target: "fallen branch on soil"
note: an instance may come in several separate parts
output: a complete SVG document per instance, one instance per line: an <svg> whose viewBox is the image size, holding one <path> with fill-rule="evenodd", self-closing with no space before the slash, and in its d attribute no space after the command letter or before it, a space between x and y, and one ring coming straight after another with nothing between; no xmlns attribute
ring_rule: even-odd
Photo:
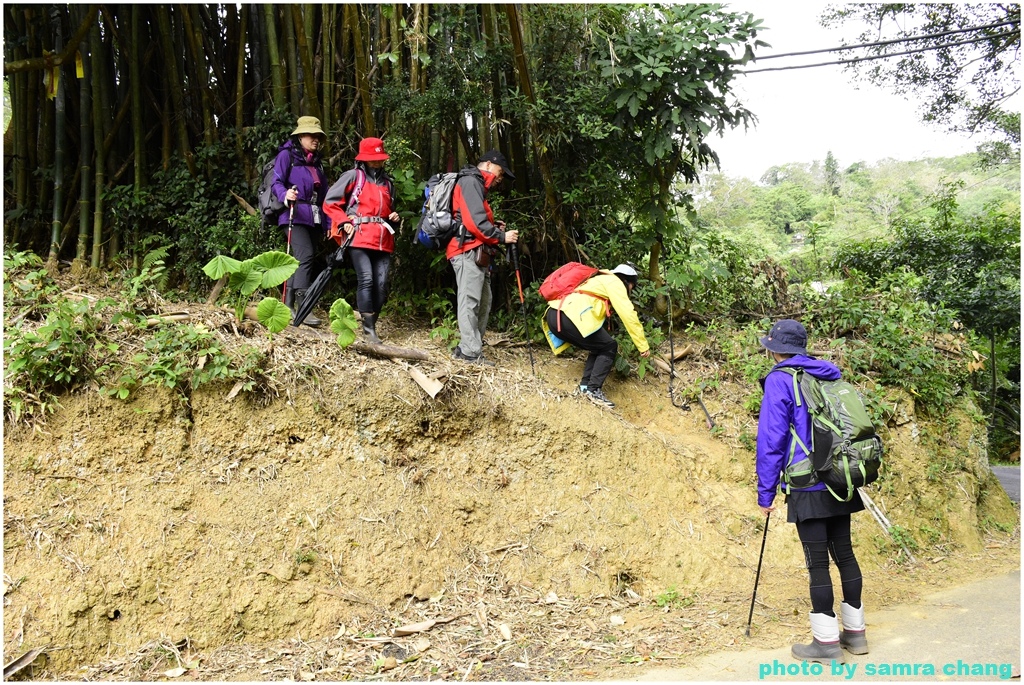
<svg viewBox="0 0 1024 685"><path fill-rule="evenodd" d="M170 323L186 321L192 318L191 314L187 312L151 317L146 320L146 327L153 327L163 323Z"/></svg>
<svg viewBox="0 0 1024 685"><path fill-rule="evenodd" d="M216 301L228 281L229 274L225 274L217 281L211 291L211 292L206 301L206 305L213 305Z"/></svg>
<svg viewBox="0 0 1024 685"><path fill-rule="evenodd" d="M893 537L890 530L892 525L887 518L875 504L863 489L859 488L857 490L865 506L870 512L878 523L883 529L891 541L897 542ZM898 542L911 563L916 563L916 560L907 547L902 542Z"/></svg>
<svg viewBox="0 0 1024 685"><path fill-rule="evenodd" d="M35 661L38 656L45 651L46 647L40 647L29 651L14 660L8 664L4 666L3 675L4 680L8 680L12 676L25 668Z"/></svg>
<svg viewBox="0 0 1024 685"><path fill-rule="evenodd" d="M417 384L433 399L444 389L444 383L436 379L429 377L418 369L392 356L391 360L405 369Z"/></svg>

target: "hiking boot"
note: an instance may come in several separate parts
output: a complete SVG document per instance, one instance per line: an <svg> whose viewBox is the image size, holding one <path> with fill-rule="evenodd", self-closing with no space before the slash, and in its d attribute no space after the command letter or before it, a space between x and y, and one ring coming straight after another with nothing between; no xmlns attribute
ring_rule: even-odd
<svg viewBox="0 0 1024 685"><path fill-rule="evenodd" d="M376 333L375 326L379 314L375 313L364 313L362 316L363 333L369 343L378 345L383 343Z"/></svg>
<svg viewBox="0 0 1024 685"><path fill-rule="evenodd" d="M293 315L301 308L306 296L306 289L298 289L294 291L294 307L292 310ZM315 328L320 326L322 322L310 312L303 321L303 324Z"/></svg>
<svg viewBox="0 0 1024 685"><path fill-rule="evenodd" d="M830 664L833 660L845 664L845 658L843 650L839 642L839 633L838 618L821 613L810 613L810 619L813 638L811 643L806 645L801 644L793 645L790 652L794 658L803 661Z"/></svg>
<svg viewBox="0 0 1024 685"><path fill-rule="evenodd" d="M495 363L484 358L482 354L475 357L468 356L462 353L461 348L457 346L452 352L452 358L474 364L495 367Z"/></svg>
<svg viewBox="0 0 1024 685"><path fill-rule="evenodd" d="M868 646L866 638L866 630L863 605L859 608L855 609L844 601L841 605L841 613L843 629L840 633L840 645L852 654L860 655L868 654Z"/></svg>
<svg viewBox="0 0 1024 685"><path fill-rule="evenodd" d="M601 388L590 388L582 389L585 387L581 386L581 391L583 395L598 406L609 409L614 409L615 405L612 401L608 399Z"/></svg>

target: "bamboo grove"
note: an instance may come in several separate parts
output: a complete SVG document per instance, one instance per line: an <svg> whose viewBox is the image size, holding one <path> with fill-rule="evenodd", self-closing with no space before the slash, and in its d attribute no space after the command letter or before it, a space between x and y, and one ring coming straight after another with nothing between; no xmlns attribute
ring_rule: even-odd
<svg viewBox="0 0 1024 685"><path fill-rule="evenodd" d="M274 153L300 114L318 116L328 134L328 174L333 179L351 164L361 136L384 136L406 215L413 216L422 182L433 172L457 168L492 147L502 149L514 167L517 182L501 199L507 220L525 233L524 248L536 270L567 257L577 258L588 240L622 234L645 250L673 228L674 207L685 202L673 182L694 179L718 160L706 141L713 132L749 122L751 115L728 95L735 68L752 58L759 21L714 5L639 6L633 5L383 4L206 5L202 4L6 5L4 9L5 75L12 117L5 134L5 244L102 270L161 243L179 264L202 263L215 253L239 250L230 237L244 218L242 199L254 200L260 165Z"/></svg>

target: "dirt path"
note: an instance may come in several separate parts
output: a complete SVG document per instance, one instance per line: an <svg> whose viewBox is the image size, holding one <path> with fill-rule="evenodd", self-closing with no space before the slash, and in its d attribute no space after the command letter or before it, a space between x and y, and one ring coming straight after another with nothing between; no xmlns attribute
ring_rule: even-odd
<svg viewBox="0 0 1024 685"><path fill-rule="evenodd" d="M681 668L651 669L634 681L777 681L782 680L875 681L879 679L920 680L1004 680L1020 673L1021 643L1021 597L1020 570L928 595L920 601L869 612L866 618L871 654L860 656L846 655L846 663L827 666L802 664L791 658L788 647L721 652L706 655Z"/></svg>

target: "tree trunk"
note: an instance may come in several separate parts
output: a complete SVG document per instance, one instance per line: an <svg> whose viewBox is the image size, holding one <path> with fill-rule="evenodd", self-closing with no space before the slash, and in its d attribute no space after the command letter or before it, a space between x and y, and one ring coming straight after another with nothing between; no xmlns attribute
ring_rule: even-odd
<svg viewBox="0 0 1024 685"><path fill-rule="evenodd" d="M319 80L322 85L323 99L321 108L322 124L325 131L330 131L334 120L335 76L334 66L337 6L333 4L326 4L322 6L321 40L321 50L319 70Z"/></svg>
<svg viewBox="0 0 1024 685"><path fill-rule="evenodd" d="M235 85L235 111L236 151L239 159L247 159L244 150L243 130L245 123L245 75L247 38L247 30L250 12L250 5L242 5L238 31L237 42ZM246 168L246 178L250 177Z"/></svg>
<svg viewBox="0 0 1024 685"><path fill-rule="evenodd" d="M530 119L531 141L540 168L545 194L545 203L544 214L546 219L553 219L564 256L568 258L576 254L575 243L572 237L566 229L557 198L553 174L553 163L547 150L538 148L539 135L536 120L531 114ZM515 4L506 4L505 8L509 23L515 64L520 88L532 105L537 103L529 72L518 9ZM517 180L522 179L521 184L527 181L527 159L519 159Z"/></svg>
<svg viewBox="0 0 1024 685"><path fill-rule="evenodd" d="M94 178L91 164L93 156L93 131L91 119L92 108L92 59L88 49L88 34L83 37L81 48L83 77L79 79L80 99L79 115L80 147L79 228L79 233L75 259L79 268L84 268L87 260L90 225L90 192Z"/></svg>
<svg viewBox="0 0 1024 685"><path fill-rule="evenodd" d="M209 78L210 71L213 67L212 61L207 59L203 46L202 36L200 30L201 22L196 4L180 5L180 12L183 18L185 42L190 54L193 65L193 77L198 87L202 109L203 135L204 144L210 148L215 142L215 126L213 117ZM208 162L206 172L208 178L213 174L212 168Z"/></svg>
<svg viewBox="0 0 1024 685"><path fill-rule="evenodd" d="M142 45L141 20L140 14L143 10L140 5L130 5L129 9L131 13L131 42L128 47L129 53L128 58L132 111L132 125L134 160L134 195L138 198L145 183L145 173L144 118L142 92L142 83L140 59L140 50Z"/></svg>
<svg viewBox="0 0 1024 685"><path fill-rule="evenodd" d="M169 11L166 5L156 5L155 9L162 50L167 88L170 92L173 107L172 118L176 130L178 149L192 176L196 177L196 170L186 126L186 119L187 115L183 95L185 91L178 67L178 59L172 29L172 25Z"/></svg>
<svg viewBox="0 0 1024 685"><path fill-rule="evenodd" d="M55 136L54 157L54 183L51 226L51 237L49 253L47 261L56 265L59 256L60 236L62 221L61 211L63 200L64 157L66 140L65 128L66 112L66 89L63 76L63 69L60 65L51 71L52 77L59 79L57 83L55 103L55 119L54 132ZM55 52L61 53L64 47L63 43L62 26L59 14L54 16L55 46Z"/></svg>
<svg viewBox="0 0 1024 685"><path fill-rule="evenodd" d="M301 111L311 116L321 118L320 107L314 77L310 45L307 41L305 28L302 15L302 6L293 3L290 7L294 30L297 42L297 51L302 69L304 96L305 104Z"/></svg>
<svg viewBox="0 0 1024 685"><path fill-rule="evenodd" d="M100 30L97 21L90 33L90 60L91 64L93 140L99 143L95 145L95 164L93 233L92 252L90 265L94 270L100 267L103 238L103 199L105 168L105 158L102 142L105 138L103 123L102 100L100 94L103 88L103 77L98 66L103 63Z"/></svg>
<svg viewBox="0 0 1024 685"><path fill-rule="evenodd" d="M285 7L282 26L285 49L285 62L287 69L287 93L292 113L298 115L304 114L301 107L299 84L297 50L294 23L288 20L288 11Z"/></svg>
<svg viewBox="0 0 1024 685"><path fill-rule="evenodd" d="M375 137L375 125L372 107L368 74L369 67L368 48L364 40L362 23L359 5L346 5L345 10L352 33L355 62L355 73L357 89L362 103L364 137Z"/></svg>
<svg viewBox="0 0 1024 685"><path fill-rule="evenodd" d="M287 103L285 87L285 78L284 67L281 62L277 30L276 6L268 4L263 6L264 26L267 35L266 50L269 57L272 83L272 97L275 108L281 108L286 107Z"/></svg>

